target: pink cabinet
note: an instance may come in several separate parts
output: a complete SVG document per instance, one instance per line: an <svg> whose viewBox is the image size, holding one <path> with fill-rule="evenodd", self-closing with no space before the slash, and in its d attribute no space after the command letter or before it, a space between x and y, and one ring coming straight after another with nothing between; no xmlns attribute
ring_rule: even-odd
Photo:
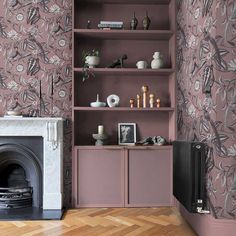
<svg viewBox="0 0 236 236"><path fill-rule="evenodd" d="M168 206L172 205L172 146L156 147L139 147L105 146L100 147L92 146L80 146L76 148L75 158L73 164L73 207L131 207Z"/></svg>
<svg viewBox="0 0 236 236"><path fill-rule="evenodd" d="M84 149L78 149L77 152L75 164L74 168L75 168L74 176L75 178L75 190L73 194L74 206L77 207L120 207L124 206L124 158L122 150Z"/></svg>
<svg viewBox="0 0 236 236"><path fill-rule="evenodd" d="M172 157L170 149L162 150L128 150L126 173L127 173L126 182L126 206L136 207L138 206L142 207L155 206L168 206L172 205Z"/></svg>

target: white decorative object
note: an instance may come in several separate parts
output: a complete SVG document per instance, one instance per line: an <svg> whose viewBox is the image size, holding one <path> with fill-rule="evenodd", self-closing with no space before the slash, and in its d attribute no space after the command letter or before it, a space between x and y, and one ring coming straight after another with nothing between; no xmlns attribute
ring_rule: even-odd
<svg viewBox="0 0 236 236"><path fill-rule="evenodd" d="M98 134L104 134L104 126L103 125L99 125L98 128Z"/></svg>
<svg viewBox="0 0 236 236"><path fill-rule="evenodd" d="M63 185L62 179L63 180L63 118L43 118L9 117L0 118L0 136L23 136L21 137L30 136L39 136L43 138L43 204L43 209L62 209L63 199L62 197L63 191L62 187Z"/></svg>
<svg viewBox="0 0 236 236"><path fill-rule="evenodd" d="M119 106L120 99L119 96L118 96L114 94L110 95L107 97L107 103L109 107L115 107Z"/></svg>
<svg viewBox="0 0 236 236"><path fill-rule="evenodd" d="M99 98L99 94L97 94L97 98L96 102L91 102L90 105L92 107L105 107L106 105L106 103L104 102L100 102Z"/></svg>
<svg viewBox="0 0 236 236"><path fill-rule="evenodd" d="M151 64L151 68L153 69L157 69L162 68L164 64L163 62L162 55L161 56L160 52L155 52L153 56L154 59L152 60Z"/></svg>
<svg viewBox="0 0 236 236"><path fill-rule="evenodd" d="M89 68L94 68L95 66L99 65L100 61L100 57L96 56L86 56L85 61L86 64L88 64Z"/></svg>
<svg viewBox="0 0 236 236"><path fill-rule="evenodd" d="M145 61L138 61L136 64L137 68L140 69L146 69L148 65L149 64Z"/></svg>

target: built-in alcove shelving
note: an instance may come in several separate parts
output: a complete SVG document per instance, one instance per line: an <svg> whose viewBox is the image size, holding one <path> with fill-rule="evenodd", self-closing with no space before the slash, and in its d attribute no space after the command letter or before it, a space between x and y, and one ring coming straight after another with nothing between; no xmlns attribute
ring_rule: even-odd
<svg viewBox="0 0 236 236"><path fill-rule="evenodd" d="M175 0L84 0L78 1L74 0L73 9L73 83L72 92L73 140L73 149L74 153L73 162L73 203L75 207L94 206L156 206L166 204L171 204L171 168L172 146L126 147L118 145L118 123L137 123L137 139L141 140L148 136L152 137L158 135L162 136L168 141L174 140L176 136L176 120L175 69L176 65L175 56L176 39ZM147 85L150 93L161 99L161 107L148 108L130 108L129 100L140 94L142 85ZM93 76L83 81L84 70L83 66L82 53L93 49L99 50L101 62L97 68L89 69ZM90 103L95 101L98 93L100 100L106 102L106 98L111 94L117 94L120 98L120 106L115 108L104 107L96 108L90 107ZM95 146L92 134L97 132L97 128L100 124L104 125L108 137L108 145L100 147ZM124 28L119 30L100 30L97 26L101 20L108 21L124 21ZM165 64L162 69L150 69L153 53L159 50L163 56ZM166 177L166 187L163 191L163 196L158 196L159 189L152 190L150 188L161 188L162 182L150 186L149 182L155 182L155 178L161 174L164 169L162 179ZM139 172L143 181L149 169L153 174L153 178L148 179L146 183L142 182L143 190L139 192L134 184ZM124 63L124 68L108 68L110 64L124 53L129 57ZM98 188L99 182L109 180L110 192L106 193ZM151 21L150 30L143 30L142 21L147 13ZM134 13L139 22L137 30L130 30L130 22ZM150 64L147 69L136 69L136 61L145 60ZM94 182L87 181L87 172L95 171L98 176L94 177ZM141 193L148 185L153 195L149 196ZM145 157L148 165L142 176L138 167L145 166ZM93 190L88 187L91 183L96 191L96 197L89 195ZM92 168L99 159L101 164L99 171L99 164L96 170ZM103 172L103 176L99 179L99 172ZM87 28L88 19L91 23L89 28ZM163 167L155 169L155 164ZM135 156L139 158L136 165ZM108 200L109 195L113 196ZM144 201L140 202L143 197Z"/></svg>

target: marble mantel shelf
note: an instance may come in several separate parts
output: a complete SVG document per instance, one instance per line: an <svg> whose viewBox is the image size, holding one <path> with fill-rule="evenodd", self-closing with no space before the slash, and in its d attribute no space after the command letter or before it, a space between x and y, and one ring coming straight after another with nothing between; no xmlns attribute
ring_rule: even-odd
<svg viewBox="0 0 236 236"><path fill-rule="evenodd" d="M26 117L18 116L20 117L14 116L3 116L5 117L0 117L0 121L9 120L18 120L33 121L41 121L50 120L48 121L57 120L63 120L63 118L59 117Z"/></svg>
<svg viewBox="0 0 236 236"><path fill-rule="evenodd" d="M41 136L43 139L43 209L62 209L62 204L63 168L63 118L59 117L0 117L0 136L19 136L23 137L32 136Z"/></svg>

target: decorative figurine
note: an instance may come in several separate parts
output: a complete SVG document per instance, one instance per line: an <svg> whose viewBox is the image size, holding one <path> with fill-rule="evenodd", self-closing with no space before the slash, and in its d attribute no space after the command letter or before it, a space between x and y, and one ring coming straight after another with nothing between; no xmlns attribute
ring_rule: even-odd
<svg viewBox="0 0 236 236"><path fill-rule="evenodd" d="M140 108L141 106L141 97L138 93L137 95L137 108Z"/></svg>
<svg viewBox="0 0 236 236"><path fill-rule="evenodd" d="M143 108L146 108L147 104L147 98L148 86L144 85L143 87L142 85L143 99Z"/></svg>
<svg viewBox="0 0 236 236"><path fill-rule="evenodd" d="M149 96L149 100L150 108L153 108L154 106L154 94L150 94Z"/></svg>
<svg viewBox="0 0 236 236"><path fill-rule="evenodd" d="M160 99L158 97L156 101L157 105L157 108L160 108Z"/></svg>
<svg viewBox="0 0 236 236"><path fill-rule="evenodd" d="M130 25L131 30L136 30L138 23L138 21L135 15L135 11L132 19Z"/></svg>
<svg viewBox="0 0 236 236"><path fill-rule="evenodd" d="M89 19L87 22L87 29L91 29L91 21Z"/></svg>
<svg viewBox="0 0 236 236"><path fill-rule="evenodd" d="M144 18L142 22L143 24L144 30L148 30L151 22L150 18L148 17L148 13L146 10L146 16Z"/></svg>
<svg viewBox="0 0 236 236"><path fill-rule="evenodd" d="M116 94L112 94L108 96L107 99L107 103L109 107L115 107L119 106L119 102L120 100L119 96L115 95Z"/></svg>
<svg viewBox="0 0 236 236"><path fill-rule="evenodd" d="M107 67L110 68L114 68L120 66L120 68L123 68L124 64L124 60L126 60L128 58L126 54L122 55L121 57L114 61L113 62L110 66Z"/></svg>
<svg viewBox="0 0 236 236"><path fill-rule="evenodd" d="M130 99L130 108L134 108L134 105L135 99Z"/></svg>

